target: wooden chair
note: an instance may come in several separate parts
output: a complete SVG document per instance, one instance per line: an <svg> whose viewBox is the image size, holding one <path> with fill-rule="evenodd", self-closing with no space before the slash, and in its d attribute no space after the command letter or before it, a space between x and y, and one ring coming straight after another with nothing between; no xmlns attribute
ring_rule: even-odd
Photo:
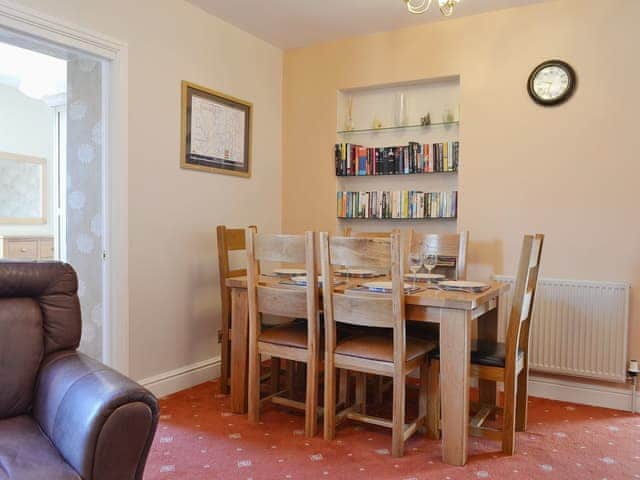
<svg viewBox="0 0 640 480"><path fill-rule="evenodd" d="M336 426L343 419L351 419L392 429L392 456L402 456L405 442L424 422L426 416L427 372L427 353L435 347L434 343L406 338L404 296L399 234L394 234L389 238L331 237L324 231L320 236L325 328L325 364L324 437L328 440L334 439ZM334 292L333 283L333 266L360 267L391 270L392 294L357 293L347 290L341 293ZM366 373L393 378L393 412L391 420L366 415ZM406 375L420 368L421 386L418 418L410 424L405 424ZM336 369L341 369L339 391L341 404L345 401L346 376L343 371L357 372L355 403L336 414ZM392 335L377 334L357 336L337 341L336 322L365 327L390 330Z"/></svg>
<svg viewBox="0 0 640 480"><path fill-rule="evenodd" d="M407 237L405 256L405 268L408 268L408 261L409 253L417 251L424 252L428 251L438 255L438 263L433 273L442 273L451 279L460 280L466 279L467 271L467 256L469 236L469 232L465 231L455 234L420 234L410 229ZM439 339L439 325L431 323L415 322L410 321L408 325L408 334L420 338L435 340Z"/></svg>
<svg viewBox="0 0 640 480"><path fill-rule="evenodd" d="M452 279L458 280L462 280L466 279L467 271L467 255L469 236L469 231L464 231L458 234L427 234L423 235L416 233L412 228L409 232L407 244L407 250L405 258L408 258L408 253L414 251L429 251L438 255L438 264L434 272L442 272Z"/></svg>
<svg viewBox="0 0 640 480"><path fill-rule="evenodd" d="M524 236L507 332L506 343L498 343L483 341L476 342L471 354L471 375L478 377L480 381L504 382L504 397L502 409L494 405L480 404L470 423L470 434L484 437L502 442L502 452L511 455L515 452L515 431L526 431L527 420L530 326L544 236L540 234ZM439 387L439 352L433 351L430 366L430 399L435 402L433 410L436 415L430 415L428 430L435 431L439 427L433 424L439 421L439 402L441 401ZM502 429L490 428L482 425L497 412L502 412L503 420Z"/></svg>
<svg viewBox="0 0 640 480"><path fill-rule="evenodd" d="M398 229L394 229L390 231L370 232L354 232L351 227L346 227L343 232L343 235L346 237L374 238L390 238L392 234L397 233L399 234L400 230Z"/></svg>
<svg viewBox="0 0 640 480"><path fill-rule="evenodd" d="M274 403L305 411L305 435L310 438L317 433L318 415L318 376L320 365L320 338L318 308L319 301L318 276L315 260L315 241L313 232L308 232L303 236L258 234L251 227L247 231L247 285L249 313L249 350L248 419L258 423L261 403L269 399ZM305 403L281 396L287 391L278 391L276 387L266 398L260 399L261 374L261 355L269 355L273 358L305 363L307 367ZM306 287L282 285L276 281L267 283L259 281L258 261L304 264L308 279ZM278 326L262 331L260 317L262 313L299 320L291 324ZM272 374L272 386L278 383Z"/></svg>
<svg viewBox="0 0 640 480"><path fill-rule="evenodd" d="M227 287L225 282L229 278L246 275L246 269L231 269L230 265L229 252L236 251L245 250L245 228L239 228L230 229L223 225L217 225L218 260L221 301L221 331L219 335L219 343L221 343L221 368L220 393L228 394L230 390L230 366L231 362L230 358L231 316L231 290Z"/></svg>

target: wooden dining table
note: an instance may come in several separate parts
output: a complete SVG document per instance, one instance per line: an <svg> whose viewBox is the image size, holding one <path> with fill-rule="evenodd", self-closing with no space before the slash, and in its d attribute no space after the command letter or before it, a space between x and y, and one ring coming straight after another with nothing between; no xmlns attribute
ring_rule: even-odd
<svg viewBox="0 0 640 480"><path fill-rule="evenodd" d="M405 296L406 319L411 321L439 324L441 401L442 456L445 463L458 466L464 465L467 460L467 445L470 401L469 396L471 339L473 323L477 321L477 339L482 340L497 341L499 319L503 312L508 285L491 282L490 288L481 293L455 292L429 288ZM231 290L231 408L234 413L241 414L247 412L248 342L248 306L246 277L227 278L226 284ZM497 391L495 382L483 380L478 384L480 402L495 404Z"/></svg>

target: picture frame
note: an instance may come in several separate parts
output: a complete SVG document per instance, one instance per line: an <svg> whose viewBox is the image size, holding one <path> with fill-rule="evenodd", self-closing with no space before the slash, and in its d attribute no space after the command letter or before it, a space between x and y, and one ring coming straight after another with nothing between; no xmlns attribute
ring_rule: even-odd
<svg viewBox="0 0 640 480"><path fill-rule="evenodd" d="M47 161L43 158L0 151L0 224L29 225L41 225L47 223L47 174L46 167Z"/></svg>
<svg viewBox="0 0 640 480"><path fill-rule="evenodd" d="M181 168L249 178L251 174L252 122L253 105L251 103L187 81L182 81L181 136Z"/></svg>

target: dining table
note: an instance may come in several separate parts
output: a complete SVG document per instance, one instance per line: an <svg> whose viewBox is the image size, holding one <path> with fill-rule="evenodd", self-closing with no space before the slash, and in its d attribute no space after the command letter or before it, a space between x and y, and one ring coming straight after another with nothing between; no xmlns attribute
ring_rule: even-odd
<svg viewBox="0 0 640 480"><path fill-rule="evenodd" d="M478 340L497 341L500 319L504 314L508 285L492 281L483 292L459 291L449 291L428 285L418 291L404 295L406 320L429 323L439 325L441 416L440 428L442 441L442 457L444 462L451 465L461 466L467 463L467 443L469 423L470 393L470 360L473 326L475 321L477 328L475 334ZM248 347L249 326L248 315L247 282L245 275L227 279L226 284L231 290L231 379L230 401L232 412L239 414L247 413ZM497 386L495 381L481 380L478 385L480 403L496 404Z"/></svg>

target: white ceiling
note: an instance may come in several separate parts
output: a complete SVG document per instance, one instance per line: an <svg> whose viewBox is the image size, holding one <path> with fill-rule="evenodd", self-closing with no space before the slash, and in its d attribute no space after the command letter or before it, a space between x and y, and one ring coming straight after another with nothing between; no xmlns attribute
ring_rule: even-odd
<svg viewBox="0 0 640 480"><path fill-rule="evenodd" d="M67 62L61 59L31 50L25 49L0 41L0 84L20 90L25 95L40 100L46 97L66 92L66 84Z"/></svg>
<svg viewBox="0 0 640 480"><path fill-rule="evenodd" d="M403 27L429 22L447 20L440 13L435 0L427 13L420 15L412 15L408 13L402 0L187 0L218 17L279 47L287 49L304 46L317 42L376 32L387 31ZM462 0L451 18L542 2L547 0Z"/></svg>

